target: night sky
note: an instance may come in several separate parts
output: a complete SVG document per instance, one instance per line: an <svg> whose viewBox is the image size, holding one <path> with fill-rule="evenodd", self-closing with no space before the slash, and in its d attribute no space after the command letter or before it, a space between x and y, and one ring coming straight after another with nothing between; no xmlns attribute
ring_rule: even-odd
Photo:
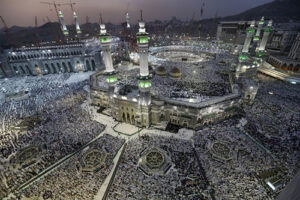
<svg viewBox="0 0 300 200"><path fill-rule="evenodd" d="M128 11L131 18L131 22L135 23L139 15L139 10L143 9L144 15L143 13L145 21L157 19L163 20L170 19L173 15L180 19L185 20L193 15L194 11L196 20L200 18L200 11L203 0L71 0L76 3L75 8L79 17L80 23L85 23L87 14L90 18L90 22L97 22L99 18L99 14L101 11L105 22L119 23L124 20L124 14L128 5ZM38 15L38 25L45 24L47 15L53 21L57 19L53 7L46 5L40 4L40 1L49 1L47 0L0 0L0 15L4 17L8 26L16 25L21 26L34 26L34 17ZM237 14L243 11L272 1L273 0L205 0L205 7L203 15L204 18L214 17L218 12L218 16L225 16ZM68 24L73 23L70 6L64 6L60 8L65 16L66 22ZM68 3L70 0L57 0L56 3ZM3 26L1 22L0 27Z"/></svg>

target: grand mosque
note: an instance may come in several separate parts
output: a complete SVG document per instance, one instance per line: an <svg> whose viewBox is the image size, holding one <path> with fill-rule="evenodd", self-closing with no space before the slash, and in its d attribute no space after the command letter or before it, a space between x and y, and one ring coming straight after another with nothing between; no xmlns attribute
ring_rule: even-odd
<svg viewBox="0 0 300 200"><path fill-rule="evenodd" d="M239 57L233 55L229 47L222 43L214 42L185 45L176 45L149 49L149 38L145 28L145 22L139 21L139 31L136 36L139 49L139 54L132 56L140 66L134 64L113 66L110 47L111 37L106 31L105 24L101 25L100 41L103 49L102 53L105 69L91 76L90 94L93 106L99 106L99 111L111 116L118 121L129 123L141 127L153 127L165 130L168 125L196 129L242 113L240 107L245 103L250 103L255 97L258 87L251 74L259 64L259 57L252 59L249 52L249 41L253 40L254 22L249 28L242 53ZM261 44L260 52L262 52L264 44ZM256 36L260 40L260 32ZM257 30L261 30L261 24Z"/></svg>

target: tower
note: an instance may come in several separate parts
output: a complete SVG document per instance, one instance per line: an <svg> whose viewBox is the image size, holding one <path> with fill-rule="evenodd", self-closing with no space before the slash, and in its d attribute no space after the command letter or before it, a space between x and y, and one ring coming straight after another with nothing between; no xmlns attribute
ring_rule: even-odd
<svg viewBox="0 0 300 200"><path fill-rule="evenodd" d="M115 71L113 67L112 58L110 49L111 39L110 35L107 32L105 26L105 24L101 24L100 27L100 41L102 48L103 59L105 66L105 73L108 74L113 74Z"/></svg>
<svg viewBox="0 0 300 200"><path fill-rule="evenodd" d="M106 78L106 84L107 82L109 88L108 95L109 95L108 99L109 105L114 105L114 100L113 96L114 92L115 84L117 81L117 73L113 66L112 58L111 53L110 47L111 43L111 39L110 34L107 33L105 26L106 25L102 23L102 19L101 18L100 31L100 41L102 48L102 55L105 66L105 70L104 75ZM114 106L111 106L111 110L112 116L115 111L114 108Z"/></svg>
<svg viewBox="0 0 300 200"><path fill-rule="evenodd" d="M252 40L253 34L254 36L255 28L255 21L252 21L250 26L247 30L247 34L244 44L242 51L242 53L248 53L249 51L250 44Z"/></svg>
<svg viewBox="0 0 300 200"><path fill-rule="evenodd" d="M76 37L79 38L80 37L82 32L81 31L78 19L76 12L74 10L73 15L75 21L76 31Z"/></svg>
<svg viewBox="0 0 300 200"><path fill-rule="evenodd" d="M258 50L261 52L264 52L265 50L266 45L271 31L272 31L272 20L269 20L267 27L264 30L264 32L263 37Z"/></svg>
<svg viewBox="0 0 300 200"><path fill-rule="evenodd" d="M137 124L143 127L149 127L150 125L150 116L151 96L150 92L151 84L151 75L149 75L148 60L148 49L149 39L148 34L145 29L145 24L143 21L142 14L142 10L141 13L141 19L139 23L139 31L137 34L137 44L139 48L140 60L140 73L138 76L138 82L140 94L138 102L137 117Z"/></svg>
<svg viewBox="0 0 300 200"><path fill-rule="evenodd" d="M261 31L262 27L264 24L264 18L263 16L259 22L258 21L258 26L256 32L256 33L253 40L255 41L253 42L258 42L260 39Z"/></svg>
<svg viewBox="0 0 300 200"><path fill-rule="evenodd" d="M61 28L64 36L67 38L69 36L69 32L64 21L64 17L61 10L60 12L59 10L59 16L61 24Z"/></svg>
<svg viewBox="0 0 300 200"><path fill-rule="evenodd" d="M300 33L298 33L294 42L292 46L288 55L288 58L292 59L296 59L298 58L299 60L300 56Z"/></svg>
<svg viewBox="0 0 300 200"><path fill-rule="evenodd" d="M220 22L217 27L217 33L216 38L219 42L221 36L222 30L222 25Z"/></svg>
<svg viewBox="0 0 300 200"><path fill-rule="evenodd" d="M130 26L130 18L128 13L127 12L125 18L126 16L126 24L128 25L126 25L129 30Z"/></svg>

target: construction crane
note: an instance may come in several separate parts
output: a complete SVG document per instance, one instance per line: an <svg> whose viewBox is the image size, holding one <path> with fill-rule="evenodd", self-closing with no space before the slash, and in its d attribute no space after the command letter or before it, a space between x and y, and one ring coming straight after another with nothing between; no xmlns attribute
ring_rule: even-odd
<svg viewBox="0 0 300 200"><path fill-rule="evenodd" d="M89 18L90 17L86 16L86 23L85 32L88 37L89 35Z"/></svg>
<svg viewBox="0 0 300 200"><path fill-rule="evenodd" d="M67 5L71 6L72 11L74 11L73 5L76 5L76 3L71 2L71 0L70 1L70 3L56 3L54 0L52 4L52 2L40 2L41 4L45 4L51 6L53 6L55 9L58 20L59 22L60 20L58 9L57 7L61 6L65 6Z"/></svg>
<svg viewBox="0 0 300 200"><path fill-rule="evenodd" d="M77 3L56 3L54 0L52 4L52 2L40 2L41 4L50 5L48 6L52 6L56 9L55 10L57 17L59 23L62 31L63 35L65 35L64 32L64 27L63 27L61 19L63 19L60 16L58 9L59 6L71 5L72 9L73 7L73 5Z"/></svg>
<svg viewBox="0 0 300 200"><path fill-rule="evenodd" d="M36 44L38 46L40 46L40 37L38 31L38 25L37 16L35 16L35 30Z"/></svg>
<svg viewBox="0 0 300 200"><path fill-rule="evenodd" d="M1 15L0 17L1 21L3 24L4 28L4 32L6 35L7 41L9 41L8 44L9 45L13 46L15 49L16 45L16 44L12 37L9 33L9 30L7 25L3 17Z"/></svg>
<svg viewBox="0 0 300 200"><path fill-rule="evenodd" d="M62 5L70 5L72 12L76 11L75 10L73 6L74 5L76 5L76 3L74 3L70 0L70 3L66 3Z"/></svg>

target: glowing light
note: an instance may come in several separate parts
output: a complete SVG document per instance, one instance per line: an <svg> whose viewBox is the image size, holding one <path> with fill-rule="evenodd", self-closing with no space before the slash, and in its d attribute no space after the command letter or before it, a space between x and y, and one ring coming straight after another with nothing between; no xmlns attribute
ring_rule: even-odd
<svg viewBox="0 0 300 200"><path fill-rule="evenodd" d="M266 184L274 191L276 190L276 189L273 184L268 181Z"/></svg>

